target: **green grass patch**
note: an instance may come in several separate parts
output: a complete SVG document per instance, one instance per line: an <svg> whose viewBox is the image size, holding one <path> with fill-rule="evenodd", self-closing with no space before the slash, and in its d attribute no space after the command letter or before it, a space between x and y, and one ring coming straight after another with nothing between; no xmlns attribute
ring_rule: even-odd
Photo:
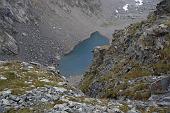
<svg viewBox="0 0 170 113"><path fill-rule="evenodd" d="M143 69L135 69L129 72L125 75L125 79L132 79L140 77L149 76L151 75L151 72L149 70Z"/></svg>
<svg viewBox="0 0 170 113"><path fill-rule="evenodd" d="M122 104L124 105L119 106L119 109L124 112L127 113L129 110L129 108L127 104Z"/></svg>
<svg viewBox="0 0 170 113"><path fill-rule="evenodd" d="M147 18L147 21L145 21L149 24L153 24L157 19L157 15L153 12L152 14L151 12Z"/></svg>
<svg viewBox="0 0 170 113"><path fill-rule="evenodd" d="M88 92L89 89L93 80L94 76L95 75L90 75L92 74L88 75L85 75L85 77L82 82L80 86L80 90L83 92Z"/></svg>
<svg viewBox="0 0 170 113"><path fill-rule="evenodd" d="M13 108L12 108L5 113L33 113L33 110L31 110L28 108L17 109L17 110Z"/></svg>
<svg viewBox="0 0 170 113"><path fill-rule="evenodd" d="M29 90L33 89L35 87L31 87L34 85L36 87L44 87L46 85L53 86L57 86L58 84L58 82L62 82L63 80L57 75L51 72L49 72L43 69L39 69L34 66L33 65L33 69L29 70L24 70L20 62L15 61L11 62L13 61L6 63L1 66L0 67L0 75L1 75L8 79L6 80L0 80L0 91L2 91L7 88L7 89L11 89L13 94L18 95L20 95L24 93ZM47 82L40 81L40 79L47 79L51 82L45 83Z"/></svg>
<svg viewBox="0 0 170 113"><path fill-rule="evenodd" d="M127 32L130 36L134 36L138 29L139 30L142 28L143 22L139 22L137 23L132 24L127 28Z"/></svg>
<svg viewBox="0 0 170 113"><path fill-rule="evenodd" d="M166 21L165 24L169 27L170 27L170 19Z"/></svg>
<svg viewBox="0 0 170 113"><path fill-rule="evenodd" d="M168 73L170 70L170 64L165 62L162 62L154 64L153 69L154 67L155 73L159 74L162 73Z"/></svg>

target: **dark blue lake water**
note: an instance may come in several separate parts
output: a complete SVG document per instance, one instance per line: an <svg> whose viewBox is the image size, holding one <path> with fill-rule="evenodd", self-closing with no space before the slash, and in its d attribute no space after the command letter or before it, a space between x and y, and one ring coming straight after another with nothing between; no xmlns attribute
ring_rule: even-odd
<svg viewBox="0 0 170 113"><path fill-rule="evenodd" d="M71 76L80 75L84 74L85 71L87 71L92 62L93 57L93 53L92 51L96 46L100 46L104 45L109 44L109 40L105 37L100 34L99 32L95 32L87 39L81 42L77 45L75 47L72 52L69 53L62 57L62 58L59 62L59 69L62 75L67 76Z"/></svg>

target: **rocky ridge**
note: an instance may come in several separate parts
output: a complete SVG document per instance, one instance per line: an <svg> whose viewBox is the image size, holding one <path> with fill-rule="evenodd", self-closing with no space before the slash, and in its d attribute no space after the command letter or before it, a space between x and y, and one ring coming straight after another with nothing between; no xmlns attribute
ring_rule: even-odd
<svg viewBox="0 0 170 113"><path fill-rule="evenodd" d="M164 0L157 5L157 10L149 15L147 20L133 24L129 26L122 30L118 30L113 34L113 38L112 42L110 46L104 46L94 49L94 57L92 66L90 67L90 71L85 74L83 79L81 83L80 89L87 95L91 97L103 98L107 98L119 100L136 100L149 101L153 95L158 98L152 99L160 102L163 98L169 98L170 96L169 87L170 83L169 79L170 73L170 60L169 58L170 50L169 46L170 42L170 11L169 6L170 8L170 3L168 0ZM169 107L170 101L167 99L167 103L165 102Z"/></svg>

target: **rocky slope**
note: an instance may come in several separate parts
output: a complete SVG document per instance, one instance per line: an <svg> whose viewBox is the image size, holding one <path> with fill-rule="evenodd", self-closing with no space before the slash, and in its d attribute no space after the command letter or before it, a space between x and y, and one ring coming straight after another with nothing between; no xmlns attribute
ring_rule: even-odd
<svg viewBox="0 0 170 113"><path fill-rule="evenodd" d="M81 84L80 89L87 95L92 96L90 97L108 98L122 100L129 100L127 99L135 100L139 100L148 101L148 99L154 100L161 101L162 98L170 98L170 91L168 86L170 86L170 51L170 0L164 0L157 6L157 10L149 15L147 20L133 24L123 30L117 30L113 35L113 39L111 45L107 46L99 47L94 50L94 58L93 63L90 69L90 71L85 74ZM167 99L168 106L170 105L170 101ZM160 98L152 98L153 95Z"/></svg>
<svg viewBox="0 0 170 113"><path fill-rule="evenodd" d="M41 112L50 113L86 113L151 113L155 112L160 113L169 113L170 109L170 58L170 14L170 0L163 0L157 7L157 11L150 14L147 20L133 24L123 30L117 30L113 35L113 39L110 46L97 47L94 51L94 60L90 70L84 77L80 86L81 91L68 84L64 77L60 75L58 71L56 71L54 67L44 67L43 65L33 62L29 63L17 61L0 61L0 112L13 113L43 113ZM40 32L32 28L32 26L36 27L41 26L39 22L39 14L32 14L32 8L30 9L21 3L32 5L33 2L35 6L39 0L32 2L26 1L17 2L15 1L4 1L0 3L8 6L7 9L2 8L3 13L0 13L2 22L0 39L1 39L1 52L7 54L18 54L17 39L11 37L15 34L17 36L22 35L26 41L30 34L25 32L17 33L17 29L21 29L24 31L26 27L24 23L29 23L26 29L33 29L29 32L37 33ZM28 45L33 48L37 38L31 40L33 45ZM62 6L62 1L59 1L60 7L65 9L66 5ZM50 1L42 1L42 6ZM45 8L38 5L37 7L37 13L39 8ZM95 14L89 6L89 10ZM73 1L73 6L76 4ZM12 4L18 3L15 5L9 5ZM49 10L44 9L44 12ZM21 10L17 8L22 7ZM89 3L87 0L85 3ZM51 5L55 3L53 1ZM72 3L70 0L69 4ZM29 46L22 47L24 48Z"/></svg>
<svg viewBox="0 0 170 113"><path fill-rule="evenodd" d="M129 101L102 99L90 98L84 95L81 91L76 89L68 84L66 80L54 70L50 67L44 67L41 65L33 62L31 63L13 61L11 62L1 62L0 65L0 112L3 113L122 113L126 112L131 113L137 113L147 111L147 113L158 112L167 113L169 109L165 106L157 106L162 103L155 103L155 101L147 102L138 101L134 101L128 100Z"/></svg>
<svg viewBox="0 0 170 113"><path fill-rule="evenodd" d="M64 52L65 52L71 48L81 39L76 37L85 37L85 33L89 34L92 29L82 22L89 23L88 19L95 17L100 9L100 3L98 0L88 1L80 0L82 1L71 0L73 1L64 0L66 1L60 0L46 0L42 1L34 0L14 0L16 1L0 0L0 30L1 38L0 36L1 42L0 46L1 51L0 60L13 59L19 59L27 61L36 61L40 62L44 64L49 64L51 59L56 59ZM79 21L84 19L88 21ZM10 55L16 55L11 57ZM80 18L77 17L79 14ZM87 30L84 28L88 28Z"/></svg>
<svg viewBox="0 0 170 113"><path fill-rule="evenodd" d="M0 60L17 59L27 61L35 61L44 64L50 64L60 58L60 55L71 50L78 42L85 39L89 37L92 32L99 31L103 34L109 37L115 28L120 28L134 22L145 18L149 11L154 9L154 5L160 0L154 0L150 1L146 0L143 1L143 5L138 6L136 0L121 1L117 1L109 0L106 2L103 0L40 0L14 0L16 1L8 0L1 0L0 3L0 51ZM122 7L128 3L129 3L129 10L125 11ZM117 9L119 13L116 13Z"/></svg>

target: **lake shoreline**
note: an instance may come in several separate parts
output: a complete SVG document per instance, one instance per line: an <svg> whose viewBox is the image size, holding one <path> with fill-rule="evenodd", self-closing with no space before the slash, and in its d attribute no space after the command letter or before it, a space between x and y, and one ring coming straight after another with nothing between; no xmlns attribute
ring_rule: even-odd
<svg viewBox="0 0 170 113"><path fill-rule="evenodd" d="M90 39L93 34L98 32L99 34L103 36L107 39L109 40L109 44L108 44L109 46L112 40L113 39L105 35L99 31L95 31L95 32L90 33L89 37L84 39L84 37L81 41L80 39L79 42L69 50L65 52L64 53L61 57L60 61L64 56L66 56L73 52L76 47L85 41L89 39ZM78 86L81 82L84 76L84 74L80 75L68 76L64 76L70 85L75 87L79 89L79 86ZM86 71L88 71L87 69Z"/></svg>
<svg viewBox="0 0 170 113"><path fill-rule="evenodd" d="M77 46L90 38L92 34L93 36L94 33L98 33L104 37L109 40L109 45L111 41L111 38L108 37L104 35L99 31L95 31L95 32L90 33L89 37L84 39L84 37L81 41L80 39L77 44L73 45L73 47L69 50L65 52L64 53L62 56L62 57L67 55L71 53Z"/></svg>
<svg viewBox="0 0 170 113"><path fill-rule="evenodd" d="M80 42L68 53L66 54L60 59L58 64L59 64L58 68L60 71L62 75L69 76L82 75L88 69L92 62L93 57L93 53L91 52L95 49L94 48L98 46L109 45L110 43L109 39L101 34L100 32L95 32L90 35L90 38L87 38L87 39Z"/></svg>

